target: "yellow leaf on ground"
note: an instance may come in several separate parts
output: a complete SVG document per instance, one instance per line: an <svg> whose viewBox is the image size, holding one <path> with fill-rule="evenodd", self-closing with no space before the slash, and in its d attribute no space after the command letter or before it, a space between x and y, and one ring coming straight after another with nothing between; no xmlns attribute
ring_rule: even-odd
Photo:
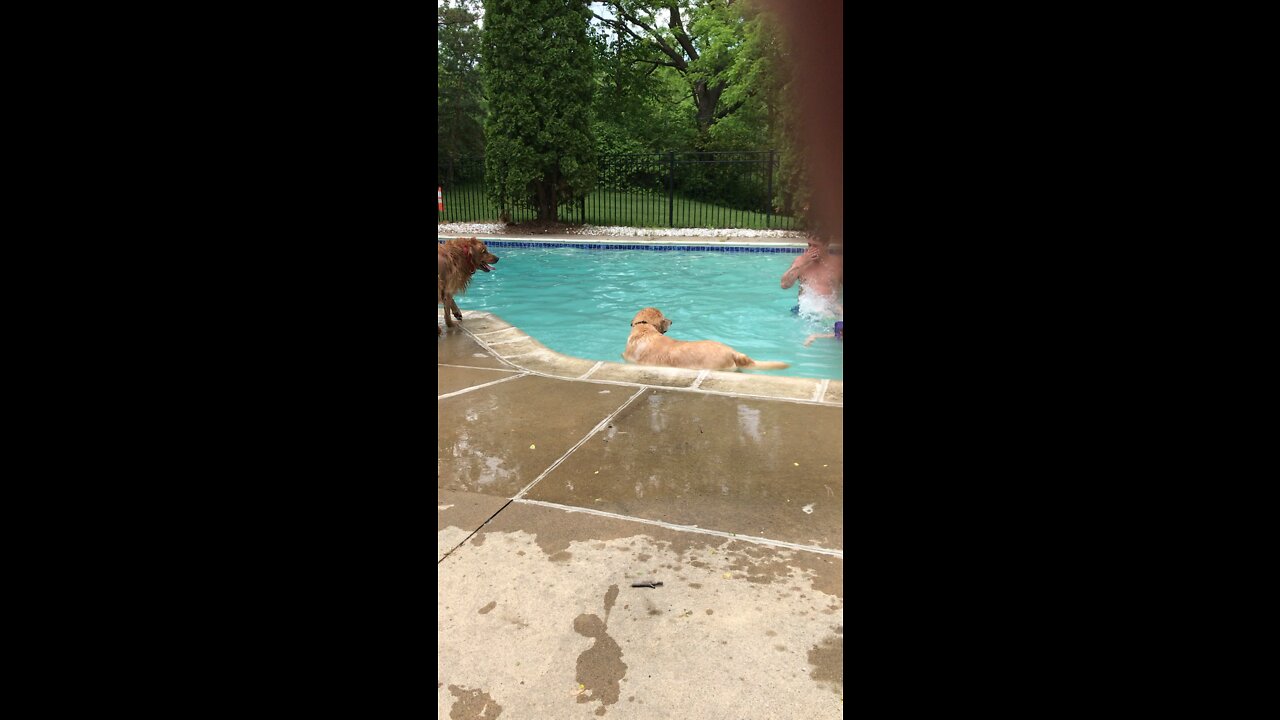
<svg viewBox="0 0 1280 720"><path fill-rule="evenodd" d="M535 444L531 444L529 448L530 449L536 449L536 445Z"/></svg>

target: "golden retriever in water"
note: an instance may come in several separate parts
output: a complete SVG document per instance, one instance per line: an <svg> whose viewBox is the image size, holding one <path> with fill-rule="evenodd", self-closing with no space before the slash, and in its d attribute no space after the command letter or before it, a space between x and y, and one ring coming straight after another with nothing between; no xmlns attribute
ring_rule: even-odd
<svg viewBox="0 0 1280 720"><path fill-rule="evenodd" d="M461 321L462 315L453 297L456 294L463 294L471 278L477 269L487 272L492 270L491 265L498 262L499 258L489 252L485 243L474 237L454 239L438 245L438 304L444 305L446 326L454 327L453 317ZM443 332L438 324L438 336Z"/></svg>
<svg viewBox="0 0 1280 720"><path fill-rule="evenodd" d="M735 371L746 369L783 369L789 367L789 363L773 361L757 361L718 341L679 341L664 336L672 323L657 308L648 307L638 311L631 324L631 332L622 358L629 362L647 365L657 365L690 369L709 369Z"/></svg>

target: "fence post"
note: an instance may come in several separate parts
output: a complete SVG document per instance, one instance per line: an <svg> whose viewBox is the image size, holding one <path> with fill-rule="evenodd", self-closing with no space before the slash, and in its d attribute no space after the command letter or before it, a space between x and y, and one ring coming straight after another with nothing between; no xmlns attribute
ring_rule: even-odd
<svg viewBox="0 0 1280 720"><path fill-rule="evenodd" d="M669 171L668 193L669 207L669 227L674 227L674 196L673 192L674 172L674 151L668 151Z"/></svg>
<svg viewBox="0 0 1280 720"><path fill-rule="evenodd" d="M772 191L772 186L774 162L774 150L770 150L768 163L768 187L766 201L766 228L771 228Z"/></svg>

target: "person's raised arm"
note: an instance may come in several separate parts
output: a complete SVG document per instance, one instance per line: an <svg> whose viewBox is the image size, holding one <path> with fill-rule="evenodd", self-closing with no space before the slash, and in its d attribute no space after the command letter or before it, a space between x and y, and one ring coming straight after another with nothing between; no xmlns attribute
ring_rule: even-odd
<svg viewBox="0 0 1280 720"><path fill-rule="evenodd" d="M815 259L817 255L817 251L812 249L798 256L790 268L786 271L782 277L781 284L781 289L788 289L795 283L803 269Z"/></svg>

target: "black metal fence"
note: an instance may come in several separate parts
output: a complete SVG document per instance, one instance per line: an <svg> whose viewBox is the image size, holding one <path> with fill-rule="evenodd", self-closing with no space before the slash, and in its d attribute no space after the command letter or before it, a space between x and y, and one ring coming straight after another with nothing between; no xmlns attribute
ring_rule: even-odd
<svg viewBox="0 0 1280 720"><path fill-rule="evenodd" d="M802 229L802 222L779 196L783 195L776 186L777 155L772 151L733 151L611 155L599 157L596 188L581 201L559 207L559 220L568 223L646 227ZM439 222L497 222L501 212L485 195L483 157L474 157L442 158L438 167L438 182L443 198L444 210L439 213ZM515 202L507 210L509 222L520 222L536 219L536 210L531 200Z"/></svg>

